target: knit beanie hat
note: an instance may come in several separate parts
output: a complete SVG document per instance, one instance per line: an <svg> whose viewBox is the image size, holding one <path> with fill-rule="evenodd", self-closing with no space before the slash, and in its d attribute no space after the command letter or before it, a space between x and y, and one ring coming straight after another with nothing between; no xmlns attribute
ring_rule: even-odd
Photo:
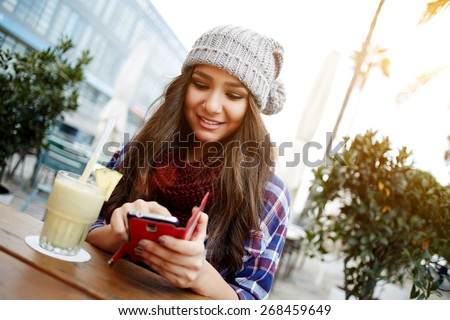
<svg viewBox="0 0 450 320"><path fill-rule="evenodd" d="M205 64L218 67L226 71L240 80L249 90L255 98L259 106L262 113L268 115L275 114L282 110L285 99L284 87L282 83L278 78L283 62L283 47L278 43L272 39L248 29L237 26L227 25L223 26L219 26L208 31L198 38L186 58L182 67L182 73L189 67L199 64Z"/></svg>

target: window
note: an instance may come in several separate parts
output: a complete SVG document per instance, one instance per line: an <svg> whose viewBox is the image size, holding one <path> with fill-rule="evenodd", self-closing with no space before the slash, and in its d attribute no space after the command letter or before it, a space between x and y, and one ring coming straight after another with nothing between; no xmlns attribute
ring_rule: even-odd
<svg viewBox="0 0 450 320"><path fill-rule="evenodd" d="M13 12L18 2L18 0L5 0L2 5L2 6L5 10L9 12Z"/></svg>
<svg viewBox="0 0 450 320"><path fill-rule="evenodd" d="M36 26L36 30L39 34L44 35L45 35L50 25L53 16L56 10L57 5L58 1L56 0L47 0L46 6L45 6L43 11L38 21Z"/></svg>
<svg viewBox="0 0 450 320"><path fill-rule="evenodd" d="M8 50L8 49L12 52L16 52L20 54L24 54L26 52L32 50L23 43L16 39L12 37L8 34L0 30L0 49L4 50Z"/></svg>
<svg viewBox="0 0 450 320"><path fill-rule="evenodd" d="M101 15L105 9L106 0L96 0L95 3L95 7L93 9L93 13L97 16L101 16ZM89 1L92 2L91 0Z"/></svg>
<svg viewBox="0 0 450 320"><path fill-rule="evenodd" d="M21 0L18 3L15 10L15 16L25 24L31 27L31 28L35 28L39 20L45 5L46 5L46 1Z"/></svg>
<svg viewBox="0 0 450 320"><path fill-rule="evenodd" d="M53 25L50 29L49 36L49 40L53 43L57 43L57 42L63 33L64 28L69 18L70 12L70 10L68 6L62 3L61 3L53 21Z"/></svg>
<svg viewBox="0 0 450 320"><path fill-rule="evenodd" d="M117 0L110 0L104 11L104 13L102 18L102 22L106 25L108 24L110 20L112 15L115 10L117 4Z"/></svg>
<svg viewBox="0 0 450 320"><path fill-rule="evenodd" d="M126 4L121 10L116 10L114 20L116 22L114 26L114 32L120 41L125 41L128 39L131 29L133 26L136 19L136 15L134 11Z"/></svg>

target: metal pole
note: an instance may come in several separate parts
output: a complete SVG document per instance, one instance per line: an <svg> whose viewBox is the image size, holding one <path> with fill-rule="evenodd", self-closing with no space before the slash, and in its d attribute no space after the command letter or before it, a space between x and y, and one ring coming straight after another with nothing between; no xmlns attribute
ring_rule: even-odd
<svg viewBox="0 0 450 320"><path fill-rule="evenodd" d="M372 35L376 25L378 17L380 13L385 0L380 0L377 10L375 14L371 23L369 31L363 44L362 49L358 57L355 67L353 76L349 85L339 114L332 132L327 142L327 145L323 161L326 161L327 158L332 145L333 140L336 135L341 121L345 110L349 101L352 92L361 72L361 67L366 57L369 45L371 41ZM312 192L310 192L306 201L304 208L307 208L312 198Z"/></svg>
<svg viewBox="0 0 450 320"><path fill-rule="evenodd" d="M354 73L346 93L340 112L337 119L329 142L327 148L327 153L331 145L332 141L336 135L345 110L349 101L352 92L360 75L361 71L361 67L366 57L369 45L370 45L372 35L376 25L378 17L385 0L381 0L371 24L369 31L363 44L362 49L358 57L355 67Z"/></svg>

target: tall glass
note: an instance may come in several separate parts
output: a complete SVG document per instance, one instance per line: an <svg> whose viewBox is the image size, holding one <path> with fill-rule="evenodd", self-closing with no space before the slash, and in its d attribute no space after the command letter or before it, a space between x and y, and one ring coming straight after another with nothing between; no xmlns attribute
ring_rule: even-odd
<svg viewBox="0 0 450 320"><path fill-rule="evenodd" d="M47 204L47 209L43 228L40 235L39 243L42 248L55 253L65 255L76 255L80 250L82 245L86 238L89 227L97 218L104 202L106 190L98 188L94 181L90 181L84 182L80 181L80 175L64 171L59 171L54 182Z"/></svg>

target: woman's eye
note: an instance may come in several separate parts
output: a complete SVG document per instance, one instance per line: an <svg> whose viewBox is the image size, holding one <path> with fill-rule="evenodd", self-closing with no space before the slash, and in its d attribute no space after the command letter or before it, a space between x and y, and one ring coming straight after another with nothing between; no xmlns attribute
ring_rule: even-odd
<svg viewBox="0 0 450 320"><path fill-rule="evenodd" d="M234 100L238 100L243 98L241 94L233 93L228 93L227 95L230 99Z"/></svg>
<svg viewBox="0 0 450 320"><path fill-rule="evenodd" d="M208 86L205 84L201 82L197 81L194 81L191 83L195 84L193 85L199 89L203 89L201 90L208 89Z"/></svg>

